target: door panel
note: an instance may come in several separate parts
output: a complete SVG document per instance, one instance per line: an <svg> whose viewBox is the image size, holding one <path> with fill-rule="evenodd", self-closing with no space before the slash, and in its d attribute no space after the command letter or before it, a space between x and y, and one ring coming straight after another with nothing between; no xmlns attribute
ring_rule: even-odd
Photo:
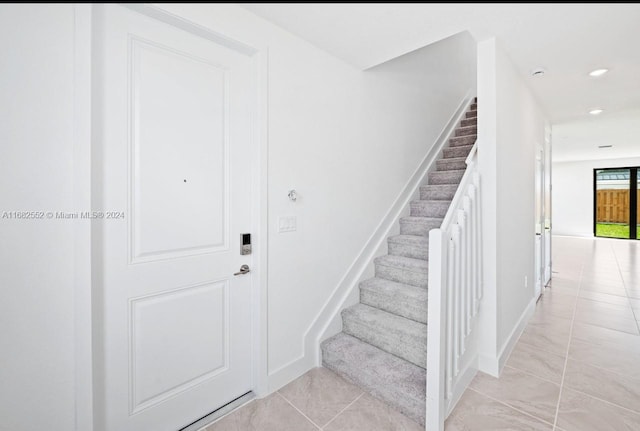
<svg viewBox="0 0 640 431"><path fill-rule="evenodd" d="M252 389L251 344L251 274L233 276L243 263L252 266L251 256L240 256L240 232L251 232L251 176L245 166L251 166L251 109L253 85L251 59L244 54L117 5L95 5L95 156L96 206L106 211L124 212L125 218L97 221L94 229L95 272L101 305L96 317L99 367L97 406L98 429L109 431L176 431Z"/></svg>
<svg viewBox="0 0 640 431"><path fill-rule="evenodd" d="M228 72L222 67L191 56L187 53L133 38L131 42L132 66L132 117L134 200L134 258L154 256L161 257L183 250L207 249L213 251L228 248L228 138L229 105L228 100Z"/></svg>
<svg viewBox="0 0 640 431"><path fill-rule="evenodd" d="M224 280L130 300L130 309L132 318L131 331L131 387L133 405L131 410L134 413L161 402L167 398L228 370L229 364L228 348L229 344L229 280ZM174 323L181 322L180 326Z"/></svg>

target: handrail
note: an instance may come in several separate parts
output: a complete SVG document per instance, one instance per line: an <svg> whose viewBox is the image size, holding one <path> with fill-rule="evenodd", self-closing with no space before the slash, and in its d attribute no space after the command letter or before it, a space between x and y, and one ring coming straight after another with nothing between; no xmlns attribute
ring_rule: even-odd
<svg viewBox="0 0 640 431"><path fill-rule="evenodd" d="M468 165L475 162L476 157L477 153L477 141L475 141L473 146L466 159L465 160L465 164Z"/></svg>
<svg viewBox="0 0 640 431"><path fill-rule="evenodd" d="M427 354L427 388L426 427L429 431L444 430L444 421L468 384L474 368L478 352L472 342L473 331L482 293L481 230L480 182L477 164L479 151L475 142L466 160L467 167L440 228L429 231L428 327Z"/></svg>

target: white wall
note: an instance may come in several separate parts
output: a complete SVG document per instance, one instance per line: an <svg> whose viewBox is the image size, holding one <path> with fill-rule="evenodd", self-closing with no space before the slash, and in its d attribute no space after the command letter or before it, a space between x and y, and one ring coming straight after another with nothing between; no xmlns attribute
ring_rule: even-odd
<svg viewBox="0 0 640 431"><path fill-rule="evenodd" d="M15 220L0 218L0 410L0 428L4 430L74 430L74 344L73 237L72 222L57 220ZM74 17L72 5L0 5L0 99L3 105L0 120L0 211L59 211L71 208L73 204L73 43Z"/></svg>
<svg viewBox="0 0 640 431"><path fill-rule="evenodd" d="M162 5L165 9L253 46L268 46L269 58L269 373L287 373L289 367L295 375L304 369L304 335L353 261L470 87L475 69L464 65L471 62L461 54L469 42L468 34L449 40L447 45L434 47L363 72L354 68L243 9L228 5ZM297 215L298 231L293 233L278 234L276 228L277 218L282 215ZM295 204L288 200L287 191L295 187L300 197ZM421 64L423 74L414 72Z"/></svg>
<svg viewBox="0 0 640 431"><path fill-rule="evenodd" d="M509 350L519 333L534 295L535 187L535 150L544 144L545 130L545 117L527 85L495 39L481 41L478 47L479 166L481 173L483 208L483 246L485 298L482 313L483 340L481 344L481 368L494 374L498 371ZM525 288L525 277L529 280Z"/></svg>
<svg viewBox="0 0 640 431"><path fill-rule="evenodd" d="M633 158L553 162L552 177L552 195L553 215L552 224L554 234L561 235L593 237L593 169L602 168L640 166L640 157Z"/></svg>

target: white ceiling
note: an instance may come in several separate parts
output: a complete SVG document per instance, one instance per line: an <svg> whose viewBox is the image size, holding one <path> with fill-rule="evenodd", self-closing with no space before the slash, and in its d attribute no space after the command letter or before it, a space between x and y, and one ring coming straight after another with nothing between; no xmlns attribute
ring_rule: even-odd
<svg viewBox="0 0 640 431"><path fill-rule="evenodd" d="M525 78L553 124L593 124L613 114L640 108L640 4L242 4L245 8L273 22L360 69L366 69L467 29L478 41L496 36L520 72ZM601 78L590 78L587 73L602 66L611 70ZM531 78L530 71L543 66L547 72L543 78ZM605 114L594 119L586 112L595 107L604 108Z"/></svg>
<svg viewBox="0 0 640 431"><path fill-rule="evenodd" d="M553 127L553 161L591 160L636 157L640 157L640 109L628 111L594 117L558 124ZM612 148L598 148L599 145L612 145Z"/></svg>

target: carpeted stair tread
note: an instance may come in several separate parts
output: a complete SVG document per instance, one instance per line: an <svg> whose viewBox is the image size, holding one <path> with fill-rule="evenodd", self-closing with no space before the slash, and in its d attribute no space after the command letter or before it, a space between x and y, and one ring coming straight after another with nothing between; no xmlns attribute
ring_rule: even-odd
<svg viewBox="0 0 640 431"><path fill-rule="evenodd" d="M427 325L364 304L357 304L342 310L343 332L366 342L380 349L406 360L422 368L426 368L426 357Z"/></svg>
<svg viewBox="0 0 640 431"><path fill-rule="evenodd" d="M449 139L449 147L455 147L460 146L473 145L477 139L477 135L475 134L471 134L473 135L456 136Z"/></svg>
<svg viewBox="0 0 640 431"><path fill-rule="evenodd" d="M360 303L383 310L393 314L425 324L427 323L427 309L428 291L423 287L418 287L374 277L360 283Z"/></svg>
<svg viewBox="0 0 640 431"><path fill-rule="evenodd" d="M426 388L426 373L424 369L399 358L347 334L340 333L324 341L321 345L323 360L323 366L335 372L347 380L357 385L373 396L387 403L421 424L425 424Z"/></svg>
<svg viewBox="0 0 640 431"><path fill-rule="evenodd" d="M461 126L466 127L466 126L477 125L477 117L472 117L474 118L466 118L461 121Z"/></svg>
<svg viewBox="0 0 640 431"><path fill-rule="evenodd" d="M429 231L440 227L442 223L443 219L439 218L415 216L400 217L400 233L408 235L418 235L427 236Z"/></svg>
<svg viewBox="0 0 640 431"><path fill-rule="evenodd" d="M467 117L465 118L476 118L477 116L477 110L471 110L473 111L468 111L465 116Z"/></svg>
<svg viewBox="0 0 640 431"><path fill-rule="evenodd" d="M452 200L457 190L458 186L457 184L441 184L439 185L426 185L420 187L420 200Z"/></svg>
<svg viewBox="0 0 640 431"><path fill-rule="evenodd" d="M474 144L467 145L445 148L443 150L443 159L454 158L458 158L462 157L466 158L470 152Z"/></svg>
<svg viewBox="0 0 640 431"><path fill-rule="evenodd" d="M455 131L455 136L457 137L462 136L477 135L477 127L478 126L474 125L472 126L462 127L458 127Z"/></svg>
<svg viewBox="0 0 640 431"><path fill-rule="evenodd" d="M438 171L432 172L428 174L429 181L429 185L446 184L459 184L465 171L463 168L462 170Z"/></svg>
<svg viewBox="0 0 640 431"><path fill-rule="evenodd" d="M396 267L400 269L405 269L409 271L420 272L426 273L428 270L428 262L424 260L397 256L387 255L378 257L373 260L377 264L389 266Z"/></svg>
<svg viewBox="0 0 640 431"><path fill-rule="evenodd" d="M459 158L455 158L441 159L436 161L436 167L437 171L461 170L466 170L466 157L457 157Z"/></svg>
<svg viewBox="0 0 640 431"><path fill-rule="evenodd" d="M444 217L450 205L451 201L447 200L418 200L410 202L410 214L413 216L436 217Z"/></svg>
<svg viewBox="0 0 640 431"><path fill-rule="evenodd" d="M407 257L417 259L428 259L428 237L417 235L405 235L401 234L401 235L392 236L387 238L388 246L388 254Z"/></svg>
<svg viewBox="0 0 640 431"><path fill-rule="evenodd" d="M410 258L401 256L385 255L374 259L375 275L377 277L405 284L422 287L427 287L428 281L428 263L426 260Z"/></svg>

